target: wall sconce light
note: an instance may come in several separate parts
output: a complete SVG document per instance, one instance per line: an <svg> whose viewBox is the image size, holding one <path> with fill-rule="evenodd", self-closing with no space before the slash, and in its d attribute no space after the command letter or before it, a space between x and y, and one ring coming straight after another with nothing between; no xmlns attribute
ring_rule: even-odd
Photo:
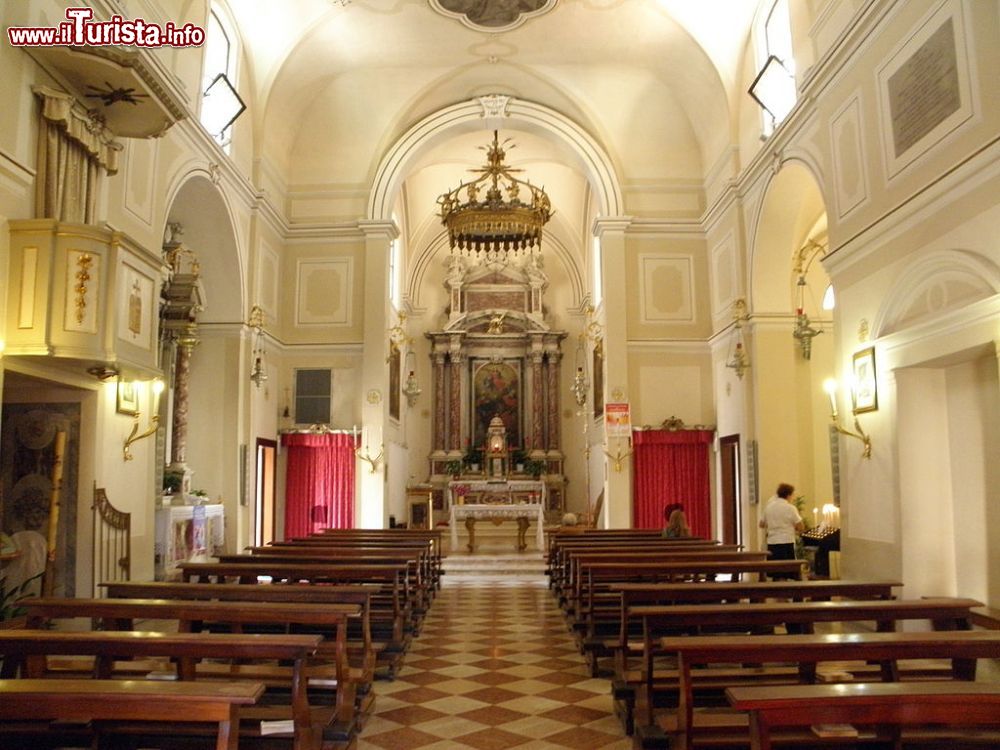
<svg viewBox="0 0 1000 750"><path fill-rule="evenodd" d="M368 445L368 437L363 434L364 449L362 453L362 448L361 443L358 438L358 431L356 425L353 428L353 436L355 448L354 452L357 458L368 463L370 467L369 471L373 474L376 473L377 466L384 453L384 446L380 445L380 449L378 454L373 457ZM364 433L364 427L362 432Z"/></svg>
<svg viewBox="0 0 1000 750"><path fill-rule="evenodd" d="M259 306L255 305L251 308L248 326L253 330L253 346L252 355L253 363L250 375L250 380L258 389L269 379L266 370L266 357L263 342L264 310Z"/></svg>
<svg viewBox="0 0 1000 750"><path fill-rule="evenodd" d="M390 346L394 345L398 348L402 349L404 344L412 343L411 339L407 336L404 325L407 316L403 311L398 313L398 322L387 330L387 335Z"/></svg>
<svg viewBox="0 0 1000 750"><path fill-rule="evenodd" d="M408 406L412 408L422 391L415 376L415 353L411 350L407 352L405 360L408 374L401 390L403 394L407 399Z"/></svg>
<svg viewBox="0 0 1000 750"><path fill-rule="evenodd" d="M587 323L584 331L582 335L592 344L603 337L603 327L597 319L595 313L594 305L588 304L585 310L587 317Z"/></svg>
<svg viewBox="0 0 1000 750"><path fill-rule="evenodd" d="M631 438L627 438L626 446L628 446L626 450L622 451L622 438L618 437L616 440L616 453L613 455L605 449L604 454L613 464L614 472L619 473L624 469L624 461L633 454Z"/></svg>
<svg viewBox="0 0 1000 750"><path fill-rule="evenodd" d="M136 414L136 420L129 435L124 442L123 451L123 461L131 461L134 457L129 449L131 445L156 433L159 426L159 409L160 397L164 389L164 384L162 380L154 379L151 385L151 415L149 427L143 432L139 434L139 414Z"/></svg>
<svg viewBox="0 0 1000 750"><path fill-rule="evenodd" d="M581 409L585 406L590 385L586 370L586 349L584 343L586 339L586 335L581 333L575 353L575 359L576 369L571 388L576 403Z"/></svg>
<svg viewBox="0 0 1000 750"><path fill-rule="evenodd" d="M831 409L831 423L838 433L858 439L863 443L863 448L862 457L870 460L872 447L870 437L863 430L859 422L856 412L853 412L855 431L851 431L841 426L839 419L837 404L837 397L838 385L836 379L830 378L824 381L823 387L829 396Z"/></svg>
<svg viewBox="0 0 1000 750"><path fill-rule="evenodd" d="M725 367L733 369L738 378L742 379L746 371L750 367L750 363L743 340L742 327L743 322L749 319L745 299L739 298L733 302L733 310L734 330L730 345L730 353L725 363Z"/></svg>

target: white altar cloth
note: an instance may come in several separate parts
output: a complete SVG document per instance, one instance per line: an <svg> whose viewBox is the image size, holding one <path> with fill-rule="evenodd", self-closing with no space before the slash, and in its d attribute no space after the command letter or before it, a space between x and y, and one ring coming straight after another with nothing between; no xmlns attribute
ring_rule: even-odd
<svg viewBox="0 0 1000 750"><path fill-rule="evenodd" d="M519 480L515 479L498 481L482 480L459 480L449 481L447 490L449 506L454 505L460 494L457 490L461 488L468 492L482 493L495 496L500 495L506 495L510 505L514 493L533 493L543 506L547 506L547 486L544 481L527 479Z"/></svg>
<svg viewBox="0 0 1000 750"><path fill-rule="evenodd" d="M457 550L459 545L458 532L458 522L467 518L484 519L490 519L499 518L512 520L523 517L536 519L536 544L538 550L544 550L544 503L535 504L474 504L464 505L452 504L450 510L451 550Z"/></svg>

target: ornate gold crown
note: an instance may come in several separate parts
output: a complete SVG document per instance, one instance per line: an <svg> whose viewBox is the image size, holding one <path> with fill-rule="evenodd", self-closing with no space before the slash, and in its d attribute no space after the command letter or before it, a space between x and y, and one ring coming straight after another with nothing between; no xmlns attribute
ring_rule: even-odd
<svg viewBox="0 0 1000 750"><path fill-rule="evenodd" d="M442 222L448 229L450 245L454 253L456 247L470 255L475 254L489 261L505 261L509 255L540 248L543 228L552 215L551 201L543 189L517 178L512 174L524 170L508 168L504 163L505 152L498 140L498 132L494 131L493 141L487 148L487 164L482 168L469 170L481 174L478 178L440 196L438 200ZM520 199L524 191L530 199L526 202Z"/></svg>

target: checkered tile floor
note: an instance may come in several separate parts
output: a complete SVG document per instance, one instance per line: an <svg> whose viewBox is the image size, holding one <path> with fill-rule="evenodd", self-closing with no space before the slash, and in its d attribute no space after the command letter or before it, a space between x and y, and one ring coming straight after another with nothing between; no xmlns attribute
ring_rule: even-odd
<svg viewBox="0 0 1000 750"><path fill-rule="evenodd" d="M393 682L376 682L376 710L359 737L358 750L442 750L455 748L541 750L625 750L632 747L612 713L609 680L590 678L550 593L541 578L483 579L446 576L444 586L431 608L419 637L413 642L398 677Z"/></svg>

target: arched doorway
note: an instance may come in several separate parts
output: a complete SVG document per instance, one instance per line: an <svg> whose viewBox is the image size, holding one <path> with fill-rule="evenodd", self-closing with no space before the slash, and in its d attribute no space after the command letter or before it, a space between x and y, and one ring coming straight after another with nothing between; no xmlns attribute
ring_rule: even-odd
<svg viewBox="0 0 1000 750"><path fill-rule="evenodd" d="M185 354L175 337L163 354L171 390L166 422L164 457L174 471L182 463L190 473L190 490L216 500L223 499L227 546L233 549L237 541L249 538L248 520L240 512L240 445L244 440L241 420L237 418L247 398L246 378L245 303L245 264L230 210L220 189L205 175L198 173L188 176L177 189L166 215L167 234L190 254L186 269L196 262L200 302L194 343ZM173 421L181 411L188 427L180 445ZM186 376L179 373L184 366L189 370Z"/></svg>

